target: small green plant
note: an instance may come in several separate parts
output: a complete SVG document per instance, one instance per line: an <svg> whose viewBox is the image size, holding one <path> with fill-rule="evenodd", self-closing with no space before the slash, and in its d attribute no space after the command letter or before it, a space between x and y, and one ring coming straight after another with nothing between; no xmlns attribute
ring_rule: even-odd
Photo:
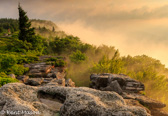
<svg viewBox="0 0 168 116"><path fill-rule="evenodd" d="M48 61L47 64L50 64L56 67L65 67L67 63L62 59L60 58L62 58L61 56L58 60L58 58L51 57L45 60Z"/></svg>
<svg viewBox="0 0 168 116"><path fill-rule="evenodd" d="M7 55L3 56L1 60L0 65L2 69L6 69L11 67L17 63L16 57L12 55Z"/></svg>
<svg viewBox="0 0 168 116"><path fill-rule="evenodd" d="M10 78L9 78L0 77L0 87L8 83L20 82L16 79Z"/></svg>
<svg viewBox="0 0 168 116"><path fill-rule="evenodd" d="M57 60L55 63L55 67L65 67L67 63L63 60Z"/></svg>
<svg viewBox="0 0 168 116"><path fill-rule="evenodd" d="M86 55L80 51L78 49L77 51L72 53L72 55L70 55L70 60L75 63L80 63L86 60Z"/></svg>
<svg viewBox="0 0 168 116"><path fill-rule="evenodd" d="M144 91L139 92L143 95L146 95L146 92Z"/></svg>
<svg viewBox="0 0 168 116"><path fill-rule="evenodd" d="M7 78L9 77L3 72L0 72L0 77Z"/></svg>
<svg viewBox="0 0 168 116"><path fill-rule="evenodd" d="M29 63L36 62L34 61L39 61L39 57L37 56L32 56L34 55L29 56L25 55L27 56L23 56L18 59L18 64Z"/></svg>
<svg viewBox="0 0 168 116"><path fill-rule="evenodd" d="M25 66L17 64L13 66L9 69L8 70L8 74L12 74L12 73L16 75L22 75L28 71L30 69L27 67L23 67Z"/></svg>

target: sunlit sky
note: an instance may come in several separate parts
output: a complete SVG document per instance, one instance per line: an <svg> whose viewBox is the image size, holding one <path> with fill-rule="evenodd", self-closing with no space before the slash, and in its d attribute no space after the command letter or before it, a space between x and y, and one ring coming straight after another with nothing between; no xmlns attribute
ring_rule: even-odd
<svg viewBox="0 0 168 116"><path fill-rule="evenodd" d="M32 19L41 19L50 20L54 22L63 30L67 33L80 37L82 41L96 45L99 45L103 44L115 46L120 52L122 56L130 54L132 56L145 54L152 57L160 60L164 64L168 67L168 4L168 0L20 0L22 6L25 11L27 11L27 15ZM0 18L18 18L18 10L17 8L19 0L0 0Z"/></svg>

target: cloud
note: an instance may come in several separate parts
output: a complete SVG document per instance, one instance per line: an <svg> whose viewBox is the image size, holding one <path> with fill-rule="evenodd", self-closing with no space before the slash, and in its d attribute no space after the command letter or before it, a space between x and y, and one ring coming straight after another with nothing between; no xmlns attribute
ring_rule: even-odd
<svg viewBox="0 0 168 116"><path fill-rule="evenodd" d="M54 21L55 23L68 33L78 36L85 42L91 43L96 45L105 44L115 46L119 49L122 55L126 55L128 54L133 55L137 55L146 54L150 56L158 59L168 66L168 56L166 52L168 49L167 45L168 43L168 36L167 32L168 28L168 5L167 0L20 0L22 6L24 10L28 12L28 16L33 19L42 19ZM0 17L9 17L18 18L18 9L17 11L18 0L0 0Z"/></svg>

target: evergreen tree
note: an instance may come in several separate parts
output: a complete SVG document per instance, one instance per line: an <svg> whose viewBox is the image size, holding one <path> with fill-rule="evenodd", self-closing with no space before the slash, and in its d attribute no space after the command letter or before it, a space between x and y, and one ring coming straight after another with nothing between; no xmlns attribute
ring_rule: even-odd
<svg viewBox="0 0 168 116"><path fill-rule="evenodd" d="M55 32L55 28L53 27L52 31Z"/></svg>
<svg viewBox="0 0 168 116"><path fill-rule="evenodd" d="M34 39L35 33L34 28L31 28L31 22L29 20L28 16L27 16L25 11L24 11L20 5L20 3L18 7L19 13L19 28L20 30L19 35L19 39L23 41L32 42L33 42L33 37Z"/></svg>

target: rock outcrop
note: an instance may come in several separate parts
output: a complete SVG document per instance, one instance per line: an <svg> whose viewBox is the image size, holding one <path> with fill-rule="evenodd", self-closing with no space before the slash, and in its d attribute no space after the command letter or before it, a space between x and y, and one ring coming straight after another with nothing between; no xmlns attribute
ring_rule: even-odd
<svg viewBox="0 0 168 116"><path fill-rule="evenodd" d="M120 95L115 92L102 91L88 88L84 87L75 88L73 87L51 86L33 87L34 86L25 85L21 83L9 83L11 84L7 84L0 88L0 108L7 113L6 111L18 111L24 111L36 113L37 114L33 114L30 116L54 116L59 112L61 116L147 116L149 115L144 108L137 106L133 106L127 105L125 101ZM26 114L22 112L22 116L27 116ZM5 116L5 114L1 115ZM60 111L57 110L60 109Z"/></svg>
<svg viewBox="0 0 168 116"><path fill-rule="evenodd" d="M53 58L58 58L55 56L41 56L39 57L40 61L41 62L36 63L26 64L23 66L28 67L29 67L30 70L28 71L26 75L22 75L17 77L16 78L22 82L28 85L35 86L40 86L51 85L64 86L71 87L75 87L75 83L70 79L65 79L66 73L66 68L64 67L54 67L54 66L50 64L45 62L46 60L47 59L52 57ZM64 60L65 60L65 58L61 58Z"/></svg>
<svg viewBox="0 0 168 116"><path fill-rule="evenodd" d="M138 106L145 109L148 113L152 114L152 116L168 116L168 113L165 112L161 109L167 106L166 105L160 102L147 97L141 94L139 94L139 91L143 91L145 88L144 84L127 76L122 74L111 74L105 73L107 74L92 74L90 77L91 83L90 87L96 89L106 91L111 91L116 92L121 95L124 99L126 101L127 105Z"/></svg>
<svg viewBox="0 0 168 116"><path fill-rule="evenodd" d="M1 105L0 103L1 108L0 111L2 111L6 114L1 114L1 116L12 115L26 116L30 115L27 113L32 113L31 116L52 116L58 111L53 112L53 110L49 109L45 104L41 103L37 96L38 90L36 87L28 86L24 84L20 83L10 83L12 84L7 84L0 88L0 99ZM21 112L16 112L19 111Z"/></svg>
<svg viewBox="0 0 168 116"><path fill-rule="evenodd" d="M143 84L140 82L130 78L130 77L127 76L123 74L110 74L107 73L103 74L92 74L90 77L91 83L90 87L93 88L101 90L109 90L109 89L113 90L115 85L121 85L114 89L118 89L118 90L121 88L123 91L130 92L136 92L143 91L145 89L144 84ZM119 92L119 94L121 94L121 89Z"/></svg>

